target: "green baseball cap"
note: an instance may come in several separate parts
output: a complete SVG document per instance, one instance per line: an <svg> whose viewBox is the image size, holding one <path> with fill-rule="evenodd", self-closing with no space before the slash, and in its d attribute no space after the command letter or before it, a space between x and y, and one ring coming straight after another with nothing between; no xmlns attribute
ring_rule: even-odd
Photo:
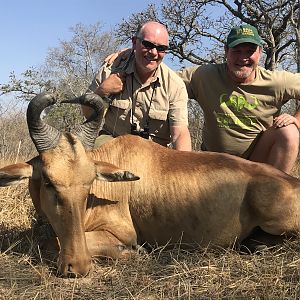
<svg viewBox="0 0 300 300"><path fill-rule="evenodd" d="M227 42L226 45L230 48L232 48L242 43L250 43L255 44L259 46L262 46L262 40L258 33L257 29L254 27L250 25L246 24L247 25L242 25L232 28L227 38Z"/></svg>

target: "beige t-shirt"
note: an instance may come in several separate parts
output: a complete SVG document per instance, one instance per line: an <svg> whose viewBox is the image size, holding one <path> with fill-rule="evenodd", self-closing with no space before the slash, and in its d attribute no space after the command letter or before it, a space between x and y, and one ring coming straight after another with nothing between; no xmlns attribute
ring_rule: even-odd
<svg viewBox="0 0 300 300"><path fill-rule="evenodd" d="M88 91L95 91L102 81L106 79L111 73L122 72L126 72L126 81L124 90L119 94L111 96L112 102L106 114L103 129L114 136L118 136L131 132L131 123L137 124L137 130L142 130L148 126L151 139L165 146L170 143L170 125L175 126L188 125L188 117L187 104L188 98L185 85L178 75L163 63L160 64L150 83L142 84L138 77L135 68L135 60L134 55L128 52L119 58L111 65L104 64L94 79Z"/></svg>
<svg viewBox="0 0 300 300"><path fill-rule="evenodd" d="M241 156L246 152L255 138L260 132L264 131L273 124L273 117L279 115L281 106L290 99L300 99L300 73L295 74L284 71L273 71L267 70L261 67L257 67L255 80L247 84L236 84L228 77L226 64L211 64L198 67L194 67L182 70L178 73L186 84L189 96L189 98L197 100L204 112L205 122L203 132L203 144L204 148L210 151L223 152Z"/></svg>

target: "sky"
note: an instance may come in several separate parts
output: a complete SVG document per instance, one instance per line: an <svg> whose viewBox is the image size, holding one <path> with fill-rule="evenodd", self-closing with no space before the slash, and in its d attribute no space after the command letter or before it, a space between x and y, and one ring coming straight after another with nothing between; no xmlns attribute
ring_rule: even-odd
<svg viewBox="0 0 300 300"><path fill-rule="evenodd" d="M17 76L30 67L43 65L49 48L58 46L60 40L69 40L72 35L69 28L79 23L86 25L90 25L100 21L104 26L104 30L110 30L124 19L130 17L132 13L136 13L145 9L148 5L152 3L159 5L163 2L158 0L61 0L2 0L0 6L1 11L0 26L0 84L8 83L10 74L13 70Z"/></svg>

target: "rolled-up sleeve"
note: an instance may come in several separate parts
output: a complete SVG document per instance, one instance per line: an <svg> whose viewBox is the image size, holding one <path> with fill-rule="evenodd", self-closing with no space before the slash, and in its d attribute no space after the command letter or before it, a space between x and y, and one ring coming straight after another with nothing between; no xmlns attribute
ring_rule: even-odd
<svg viewBox="0 0 300 300"><path fill-rule="evenodd" d="M184 85L183 81L179 78L174 82L175 86L171 87L170 91L171 91L170 97L169 116L169 121L171 126L180 126L184 125L188 126L188 110L187 106L188 100L188 96L185 85Z"/></svg>
<svg viewBox="0 0 300 300"><path fill-rule="evenodd" d="M199 66L196 66L192 67L186 68L176 72L177 75L182 79L185 84L189 99L195 99L195 95L193 91L192 85L192 81L194 73L198 70Z"/></svg>

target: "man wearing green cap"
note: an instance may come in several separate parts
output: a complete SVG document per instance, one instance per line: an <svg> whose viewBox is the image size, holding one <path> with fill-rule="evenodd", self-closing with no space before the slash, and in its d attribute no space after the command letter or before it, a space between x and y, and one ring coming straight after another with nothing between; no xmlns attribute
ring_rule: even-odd
<svg viewBox="0 0 300 300"><path fill-rule="evenodd" d="M229 34L225 48L226 63L205 65L185 69L179 72L186 84L189 97L198 101L204 112L203 144L202 148L209 151L224 152L240 156L250 160L268 163L288 173L290 172L298 155L299 143L300 108L294 116L287 114L280 114L280 107L291 99L300 99L300 75L284 71L271 71L258 66L262 51L262 41L255 27L248 25L241 25L232 29Z"/></svg>

